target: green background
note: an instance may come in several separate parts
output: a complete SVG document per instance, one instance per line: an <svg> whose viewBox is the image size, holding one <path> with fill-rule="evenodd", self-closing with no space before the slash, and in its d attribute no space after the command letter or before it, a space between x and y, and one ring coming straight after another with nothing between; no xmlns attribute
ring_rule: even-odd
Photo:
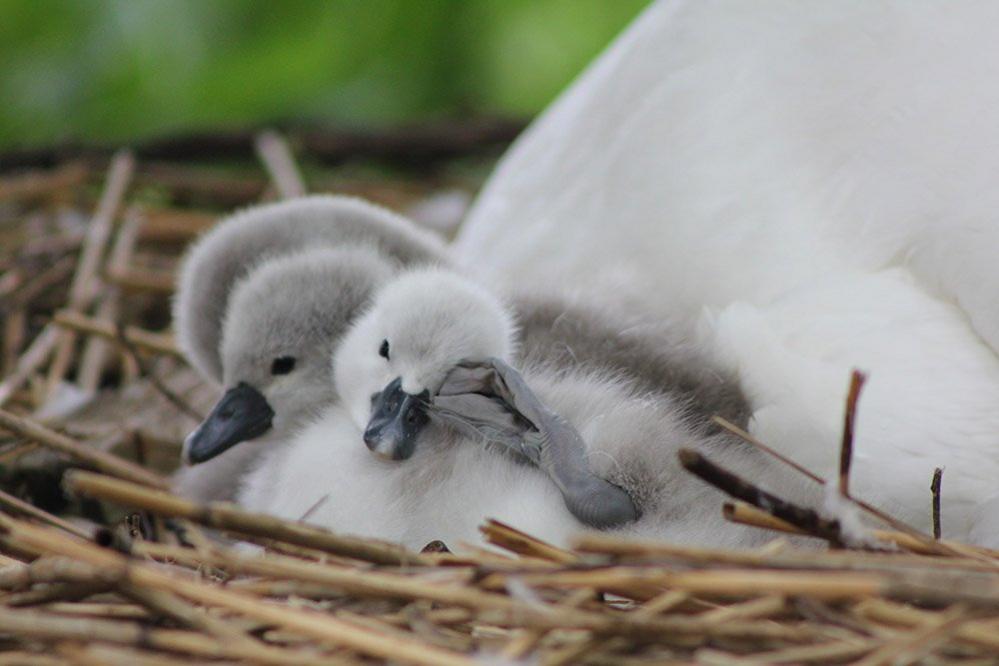
<svg viewBox="0 0 999 666"><path fill-rule="evenodd" d="M36 146L67 139L117 141L184 130L247 127L269 122L303 120L367 127L444 118L489 115L528 117L538 112L648 4L646 0L227 0L0 0L0 146Z"/></svg>

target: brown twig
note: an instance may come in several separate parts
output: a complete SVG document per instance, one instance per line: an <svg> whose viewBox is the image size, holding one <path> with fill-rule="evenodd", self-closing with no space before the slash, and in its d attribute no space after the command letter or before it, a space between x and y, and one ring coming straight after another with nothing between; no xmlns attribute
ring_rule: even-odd
<svg viewBox="0 0 999 666"><path fill-rule="evenodd" d="M257 174L247 175L234 175L218 170L186 167L160 162L151 163L146 160L137 174L138 184L168 191L175 203L207 203L228 208L259 201L267 186L267 181ZM252 160L252 146L246 155Z"/></svg>
<svg viewBox="0 0 999 666"><path fill-rule="evenodd" d="M817 536L837 545L843 543L838 521L827 520L811 509L800 507L761 489L738 476L718 466L696 451L689 449L681 449L678 453L681 465L687 470L727 494L766 511L776 517L810 534Z"/></svg>
<svg viewBox="0 0 999 666"><path fill-rule="evenodd" d="M120 343L119 327L115 322L99 320L88 316L63 310L59 310L53 317L53 321L56 325L90 335L96 335L113 342ZM184 358L171 335L149 331L129 326L124 328L123 335L126 342L134 348L156 354L163 354L180 360Z"/></svg>
<svg viewBox="0 0 999 666"><path fill-rule="evenodd" d="M85 392L92 393L98 388L110 351L109 342L98 338L89 338L81 356L76 381ZM112 270L125 268L131 260L137 240L137 233L143 219L135 208L131 208L124 214L124 222L120 227L111 249L106 265ZM116 321L120 315L122 292L118 287L112 285L101 295L96 314L97 320Z"/></svg>
<svg viewBox="0 0 999 666"><path fill-rule="evenodd" d="M60 339L60 331L55 325L47 325L35 338L18 360L13 372L0 383L0 407L6 404L25 384L31 376L41 368L51 355Z"/></svg>
<svg viewBox="0 0 999 666"><path fill-rule="evenodd" d="M145 218L145 222L139 231L139 242L160 244L169 243L188 242L215 224L218 216L213 214L195 210L189 210L144 206L143 210Z"/></svg>
<svg viewBox="0 0 999 666"><path fill-rule="evenodd" d="M938 467L934 471L931 483L933 536L938 542L941 538L942 533L941 520L941 490L943 469Z"/></svg>
<svg viewBox="0 0 999 666"><path fill-rule="evenodd" d="M9 594L3 598L3 605L13 608L25 608L29 606L39 606L43 604L60 603L70 603L87 599L97 594L102 594L113 588L109 584L97 582L85 582L83 583L56 583L13 594Z"/></svg>
<svg viewBox="0 0 999 666"><path fill-rule="evenodd" d="M291 150L284 138L277 131L269 130L258 135L255 139L254 144L256 152L266 169L281 198L286 199L305 196L306 188L300 172L296 164Z"/></svg>
<svg viewBox="0 0 999 666"><path fill-rule="evenodd" d="M132 268L112 268L104 272L104 277L111 283L126 290L144 292L150 292L162 294L169 294L174 291L176 279L173 273L169 271L148 269L140 270Z"/></svg>
<svg viewBox="0 0 999 666"><path fill-rule="evenodd" d="M842 436L839 471L839 492L844 497L850 497L849 488L849 479L852 462L854 439L855 421L860 393L866 380L866 375L858 370L853 370L847 399Z"/></svg>
<svg viewBox="0 0 999 666"><path fill-rule="evenodd" d="M23 455L39 448L38 444L34 442L30 442L23 444L16 444L10 448L6 449L0 453L0 465L10 464L18 458Z"/></svg>
<svg viewBox="0 0 999 666"><path fill-rule="evenodd" d="M33 300L47 290L64 282L68 276L72 274L76 263L76 257L67 255L61 258L38 274L33 276L25 285L11 296L7 305L14 308L22 308L26 306Z"/></svg>
<svg viewBox="0 0 999 666"><path fill-rule="evenodd" d="M578 556L571 552L554 546L514 528L497 520L489 519L484 525L480 526L480 531L489 543L521 555L566 564L578 561Z"/></svg>
<svg viewBox="0 0 999 666"><path fill-rule="evenodd" d="M129 356L139 369L140 374L148 380L151 386L182 413L199 423L205 416L196 411L185 399L167 386L152 370L136 349L131 341L124 326L117 324L116 329L116 341Z"/></svg>
<svg viewBox="0 0 999 666"><path fill-rule="evenodd" d="M74 640L84 644L107 643L140 647L212 657L251 659L263 663L300 663L291 651L282 651L283 660L275 662L273 657L267 658L274 652L261 644L248 651L245 646L226 644L213 637L191 631L152 628L133 622L71 617L66 617L38 611L5 609L0 605L0 629L21 636L44 640ZM325 663L337 664L336 659ZM317 663L314 659L308 663Z"/></svg>
<svg viewBox="0 0 999 666"><path fill-rule="evenodd" d="M70 602L83 600L98 594L106 592L112 588L109 584L96 581L57 583L38 587L25 591L7 595L2 598L3 605L10 607L25 607L34 606L56 602Z"/></svg>
<svg viewBox="0 0 999 666"><path fill-rule="evenodd" d="M938 613L882 599L870 599L858 604L854 611L860 615L875 620L887 622L896 625L919 628L935 623ZM999 633L997 633L995 620L988 621L974 620L964 624L957 629L958 636L964 640L994 651L999 651Z"/></svg>
<svg viewBox="0 0 999 666"><path fill-rule="evenodd" d="M171 618L185 626L203 631L227 643L240 645L247 654L256 649L265 654L268 648L247 635L242 629L230 622L207 613L190 602L167 591L150 589L134 585L126 584L121 586L122 594L144 606L155 614ZM264 655L258 655L257 659L262 659Z"/></svg>
<svg viewBox="0 0 999 666"><path fill-rule="evenodd" d="M968 611L963 605L957 604L938 615L927 623L908 634L887 642L861 660L854 662L855 666L874 666L917 663L930 653L951 634L959 632L961 628L970 619Z"/></svg>
<svg viewBox="0 0 999 666"><path fill-rule="evenodd" d="M25 524L0 515L0 529L33 549L74 557L101 569L124 583L150 589L170 591L194 601L220 607L266 622L274 623L324 642L352 647L374 657L385 659L401 658L412 663L447 666L471 666L474 662L468 657L411 639L391 638L315 611L264 602L252 596L172 574L163 569L127 558L119 554L60 536L52 531ZM0 628L12 629L8 623L12 618L0 611Z"/></svg>
<svg viewBox="0 0 999 666"><path fill-rule="evenodd" d="M22 201L45 197L55 191L69 189L78 185L86 180L88 172L86 166L82 162L74 161L62 165L54 169L41 172L34 171L14 176L8 176L0 180L0 201Z"/></svg>
<svg viewBox="0 0 999 666"><path fill-rule="evenodd" d="M89 565L68 557L58 556L42 556L29 563L22 563L0 569L0 589L15 591L26 589L37 583L50 583L63 582L78 583L99 582L106 583L110 581L101 579L100 571Z"/></svg>
<svg viewBox="0 0 999 666"><path fill-rule="evenodd" d="M741 439L802 474L811 480L821 485L825 485L825 480L813 472L764 443L750 433L720 416L713 416L711 420L725 430L735 435Z"/></svg>
<svg viewBox="0 0 999 666"><path fill-rule="evenodd" d="M23 500L0 489L0 504L8 509L60 528L81 538L88 539L92 536L89 531L80 528Z"/></svg>
<svg viewBox="0 0 999 666"><path fill-rule="evenodd" d="M119 151L112 160L102 195L89 226L68 296L67 310L82 312L96 299L95 283L103 255L112 230L115 217L131 180L134 169L134 159L128 151ZM76 335L69 331L62 331L56 344L53 358L48 371L47 397L51 398L70 365Z"/></svg>
<svg viewBox="0 0 999 666"><path fill-rule="evenodd" d="M155 488L166 488L168 484L162 477L142 467L104 451L88 447L29 418L18 416L0 408L0 427L23 437L59 451L108 474Z"/></svg>
<svg viewBox="0 0 999 666"><path fill-rule="evenodd" d="M65 476L64 485L73 492L126 505L133 508L151 511L162 516L184 518L206 526L275 540L380 564L414 564L423 561L420 556L396 546L337 535L310 525L285 521L269 515L249 512L227 503L200 505L170 494L111 477L71 469Z"/></svg>
<svg viewBox="0 0 999 666"><path fill-rule="evenodd" d="M27 327L28 319L26 309L20 308L6 313L3 325L3 346L0 359L0 372L6 374L13 371L16 367L18 355L22 347L27 334Z"/></svg>
<svg viewBox="0 0 999 666"><path fill-rule="evenodd" d="M723 505L723 516L731 522L782 532L807 536L814 536L751 505L741 502L728 502ZM939 549L927 547L926 543L900 531L874 529L870 532L875 539L893 544L908 551L925 555L939 555ZM942 540L944 545L962 553L965 558L972 552L979 558L993 559L998 554L988 550ZM994 566L989 562L981 562L986 570L994 570Z"/></svg>
<svg viewBox="0 0 999 666"><path fill-rule="evenodd" d="M936 553L948 555L967 555L964 551L956 550L951 546L945 546L934 541L932 537L866 502L855 497L850 497L849 500L874 517L919 541ZM716 416L711 419L721 427L796 470L817 483L824 485L826 481L801 465L784 456L754 437L749 433L721 417Z"/></svg>

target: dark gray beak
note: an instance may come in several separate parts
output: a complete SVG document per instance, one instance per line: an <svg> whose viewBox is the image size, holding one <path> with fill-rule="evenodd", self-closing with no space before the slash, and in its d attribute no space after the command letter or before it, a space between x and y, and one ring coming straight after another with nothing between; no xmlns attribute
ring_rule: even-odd
<svg viewBox="0 0 999 666"><path fill-rule="evenodd" d="M429 403L429 390L415 396L404 392L401 387L401 378L397 378L387 385L385 389L373 398L372 415L363 436L365 443L371 451L382 457L393 460L406 460L413 454L418 435L429 421L428 407Z"/></svg>
<svg viewBox="0 0 999 666"><path fill-rule="evenodd" d="M241 383L225 393L205 420L185 440L182 453L182 457L187 464L197 464L212 459L240 442L256 438L271 428L274 413L264 396L253 387L245 383Z"/></svg>

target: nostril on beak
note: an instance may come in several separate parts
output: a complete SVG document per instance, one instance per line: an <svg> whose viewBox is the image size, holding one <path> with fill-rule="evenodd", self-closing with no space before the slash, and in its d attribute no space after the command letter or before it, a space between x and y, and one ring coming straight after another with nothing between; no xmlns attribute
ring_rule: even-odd
<svg viewBox="0 0 999 666"><path fill-rule="evenodd" d="M378 437L369 429L363 433L363 440L369 449L374 450L378 443Z"/></svg>
<svg viewBox="0 0 999 666"><path fill-rule="evenodd" d="M401 387L401 378L396 378L374 400L368 424L363 434L363 438L369 450L382 457L393 460L406 460L413 454L416 439L429 418L426 412L429 401L429 392L418 395L406 394Z"/></svg>

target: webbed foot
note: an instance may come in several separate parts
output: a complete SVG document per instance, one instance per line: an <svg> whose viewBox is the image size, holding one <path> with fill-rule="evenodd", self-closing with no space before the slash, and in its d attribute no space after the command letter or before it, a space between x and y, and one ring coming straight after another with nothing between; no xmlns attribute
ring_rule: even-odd
<svg viewBox="0 0 999 666"><path fill-rule="evenodd" d="M593 474L586 461L586 446L576 429L563 418L544 405L518 371L499 359L490 359L483 363L462 363L449 375L433 404L439 415L466 434L474 433L491 441L497 441L530 460L550 477L560 490L568 509L583 524L595 528L606 529L636 520L640 514L627 491Z"/></svg>

